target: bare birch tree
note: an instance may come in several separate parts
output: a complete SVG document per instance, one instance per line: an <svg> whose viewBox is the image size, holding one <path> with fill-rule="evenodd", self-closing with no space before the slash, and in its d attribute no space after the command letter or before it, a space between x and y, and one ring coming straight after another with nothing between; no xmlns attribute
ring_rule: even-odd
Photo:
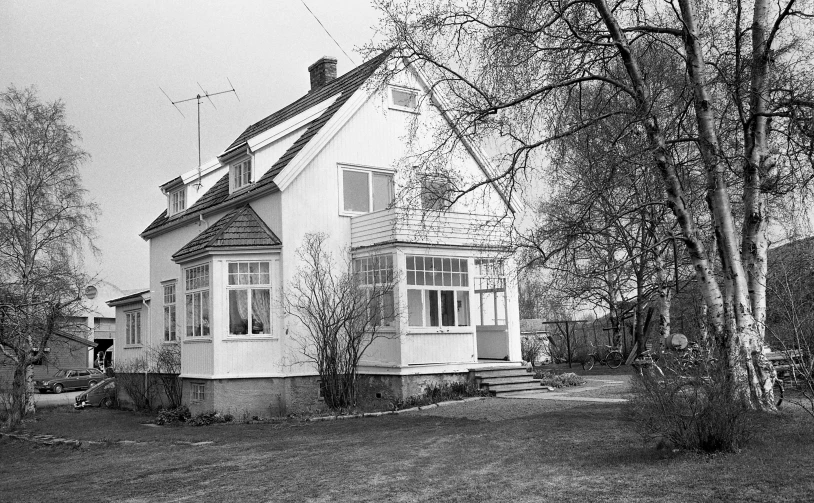
<svg viewBox="0 0 814 503"><path fill-rule="evenodd" d="M79 260L84 246L95 249L92 243L96 206L88 201L79 174L79 166L89 155L77 145L79 133L66 123L63 102L40 103L33 89L10 88L0 94L0 353L14 365L7 424L16 425L26 413L34 412L32 363L46 356L44 351L54 333L65 327L67 317L78 313L87 279L81 271Z"/></svg>
<svg viewBox="0 0 814 503"><path fill-rule="evenodd" d="M463 3L382 2L383 32L389 36L382 44L426 75L431 86L448 98L443 110L451 127L437 138L446 139L453 133L477 140L492 138L508 155L497 160L498 169L493 178L514 198L518 188L528 184L535 171L546 172L546 158L562 139L619 115L628 119L625 131L641 134L653 174L661 180L668 208L691 263L707 309L709 332L724 353L740 393L758 408L773 409L771 394L773 368L762 356L764 331L766 254L773 198L806 185L812 177L812 92L811 1L788 0L782 2L727 0L698 4L694 0L648 1L482 0ZM583 97L581 89L605 90L625 106L597 109L576 119L565 112ZM690 205L685 189L688 182L705 187L706 208L699 210ZM685 170L675 160L676 145L695 151L699 169ZM683 70L681 81L668 88L658 85L665 73L664 63ZM709 222L714 233L717 256L709 255L701 222ZM672 55L660 65L647 56L658 46ZM608 134L594 138L611 149L616 135ZM427 151L429 157L444 151Z"/></svg>

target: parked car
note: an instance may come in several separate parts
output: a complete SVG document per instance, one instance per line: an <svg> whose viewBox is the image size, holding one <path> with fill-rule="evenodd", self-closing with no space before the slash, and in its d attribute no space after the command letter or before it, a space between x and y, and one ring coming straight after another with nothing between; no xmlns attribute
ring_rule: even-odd
<svg viewBox="0 0 814 503"><path fill-rule="evenodd" d="M98 369L94 368L80 368L76 369L64 369L57 372L53 377L46 380L39 381L35 381L35 387L42 393L49 391L56 393L60 393L64 390L71 389L86 389L98 383L106 378L105 374Z"/></svg>
<svg viewBox="0 0 814 503"><path fill-rule="evenodd" d="M81 393L75 399L74 409L80 409L86 406L112 407L116 399L116 379L111 377L105 379Z"/></svg>

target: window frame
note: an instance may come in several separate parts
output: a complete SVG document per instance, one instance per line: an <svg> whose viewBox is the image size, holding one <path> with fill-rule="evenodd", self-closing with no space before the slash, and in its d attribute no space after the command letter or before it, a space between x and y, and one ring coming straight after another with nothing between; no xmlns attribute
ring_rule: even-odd
<svg viewBox="0 0 814 503"><path fill-rule="evenodd" d="M473 329L472 304L469 257L438 256L434 255L417 255L407 254L405 258L405 269L407 276L405 283L407 299L407 326L409 330L424 329L445 329L450 330ZM412 324L410 318L410 291L419 291L421 321L420 325ZM453 319L452 324L444 324L443 318L444 304L444 292L452 292ZM435 292L434 297L436 325L431 324L432 306L428 302L432 300L433 294L428 292ZM464 310L468 319L466 324L460 324L459 310ZM429 269L425 267L427 258L432 260L433 267ZM440 259L441 269L435 270L435 259ZM450 271L445 270L444 260L450 260ZM427 274L431 275L433 284L427 284ZM458 284L454 285L453 275L457 274ZM421 258L423 265L419 268L417 258ZM420 273L424 273L420 285L418 279ZM456 262L458 271L453 271L454 267L452 261ZM449 285L445 284L447 272L449 275ZM410 259L413 259L413 268L410 267ZM440 276L440 284L435 283ZM461 307L457 306L460 300L462 303ZM465 263L466 270L461 269ZM464 308L463 301L464 297L466 299ZM411 282L411 271L413 274Z"/></svg>
<svg viewBox="0 0 814 503"><path fill-rule="evenodd" d="M168 196L168 217L185 211L186 207L186 185L180 188L169 192Z"/></svg>
<svg viewBox="0 0 814 503"><path fill-rule="evenodd" d="M404 86L392 85L388 85L388 107L391 109L420 115L419 90L414 88ZM395 91L412 95L415 101L415 105L411 107L396 104L394 94Z"/></svg>
<svg viewBox="0 0 814 503"><path fill-rule="evenodd" d="M199 382L191 382L191 401L197 403L205 401L206 397L206 384Z"/></svg>
<svg viewBox="0 0 814 503"><path fill-rule="evenodd" d="M229 174L230 193L241 190L251 185L254 181L254 171L253 160L251 156L243 157L230 163ZM238 181L242 182L245 172L243 168L248 165L247 171L248 173L246 182L238 184ZM240 180L238 180L238 171L240 171Z"/></svg>
<svg viewBox="0 0 814 503"><path fill-rule="evenodd" d="M274 275L272 271L273 267L273 261L260 259L242 259L225 261L225 268L226 280L224 284L226 312L225 321L227 326L225 334L229 338L267 338L275 336L274 325L274 299L273 290ZM236 273L230 273L230 265L237 264L238 270L241 263L252 264L250 263L267 264L268 274L268 283L252 283L240 284L238 278L238 284L232 284L231 274L240 275L239 269ZM247 334L232 334L230 291L247 291ZM268 323L262 333L252 333L253 324L252 299L253 290L264 290L268 292L269 301L268 312ZM258 264L258 274L263 274L260 269ZM249 266L248 275L252 274Z"/></svg>
<svg viewBox="0 0 814 503"><path fill-rule="evenodd" d="M475 258L473 274L473 285L479 324L475 325L478 327L508 327L508 297L507 276L505 271L506 265L506 261L502 259L492 258ZM493 312L494 323L490 324L484 324L483 307L482 297L484 293L488 293L492 292ZM501 319L498 315L500 306L498 292L503 292L502 299L502 316L503 324L496 323ZM484 279L487 283L487 288L479 288L479 286ZM494 286L488 286L491 281Z"/></svg>
<svg viewBox="0 0 814 503"><path fill-rule="evenodd" d="M164 312L163 323L163 332L164 338L163 342L168 343L173 343L178 342L178 329L177 306L178 289L177 284L177 280L173 280L162 283L163 314ZM172 289L172 293L168 295L168 289ZM172 321L168 326L168 320Z"/></svg>
<svg viewBox="0 0 814 503"><path fill-rule="evenodd" d="M339 214L343 216L354 216L367 214L392 208L395 202L395 171L390 169L340 164L338 167L338 198ZM344 175L345 171L363 173L367 175L368 205L368 211L358 211L345 209L345 186ZM389 198L390 202L384 208L374 209L374 199L375 195L374 186L374 177L376 175L389 177Z"/></svg>
<svg viewBox="0 0 814 503"><path fill-rule="evenodd" d="M212 295L211 291L212 281L212 268L210 262L204 262L184 268L184 294L185 298L184 315L184 335L185 339L197 340L212 338ZM189 319L190 309L189 301L192 300L192 311L193 319L195 316L195 297L199 298L198 305L200 308L199 316L200 320L200 334L196 335L195 332L196 325L190 325L190 321L195 321ZM190 278L191 271L203 270L206 269L206 283L205 285L194 282L202 277L202 274L196 277ZM203 318L204 308L204 295L206 298L206 310L207 318ZM208 333L203 332L205 327ZM191 335L190 328L192 329Z"/></svg>
<svg viewBox="0 0 814 503"><path fill-rule="evenodd" d="M395 284L397 280L396 275L396 257L394 253L384 253L380 254L353 257L353 273L357 275L358 286L362 289L372 291L379 285L393 285L389 292L382 292L377 300L377 308L381 323L376 324L377 330L395 330L397 326L396 305L397 300ZM387 310L386 298L390 299L389 316L384 316ZM383 281L378 280L384 276Z"/></svg>
<svg viewBox="0 0 814 503"><path fill-rule="evenodd" d="M141 325L141 308L132 310L125 311L125 347L131 347L142 346Z"/></svg>

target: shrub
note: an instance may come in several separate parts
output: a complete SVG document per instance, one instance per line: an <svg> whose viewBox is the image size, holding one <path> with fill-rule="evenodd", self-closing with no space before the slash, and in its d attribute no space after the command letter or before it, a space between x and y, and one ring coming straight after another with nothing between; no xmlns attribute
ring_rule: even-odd
<svg viewBox="0 0 814 503"><path fill-rule="evenodd" d="M472 381L460 382L432 383L427 386L422 394L408 397L403 400L399 400L394 403L394 408L399 409L409 408L447 401L454 400L458 400L469 397L489 396L487 391L478 389Z"/></svg>
<svg viewBox="0 0 814 503"><path fill-rule="evenodd" d="M737 391L735 385L722 365L715 363L705 363L678 371L671 367L666 367L663 374L650 370L632 378L632 398L628 405L628 412L642 435L646 438L658 438L661 444L667 443L677 448L704 452L737 451L747 443L751 436L751 417L749 405Z"/></svg>
<svg viewBox="0 0 814 503"><path fill-rule="evenodd" d="M581 377L573 373L569 373L557 374L551 371L546 371L538 370L535 374L534 379L541 379L541 386L548 386L558 388L569 386L579 386L585 384L586 381Z"/></svg>
<svg viewBox="0 0 814 503"><path fill-rule="evenodd" d="M187 420L186 423L191 426L204 426L221 423L232 422L234 418L231 414L221 414L217 412L209 412L205 413L201 413Z"/></svg>
<svg viewBox="0 0 814 503"><path fill-rule="evenodd" d="M532 336L523 336L521 339L521 358L525 361L530 362L533 366L542 357L546 348L546 345L543 338L539 336L534 335Z"/></svg>
<svg viewBox="0 0 814 503"><path fill-rule="evenodd" d="M191 414L189 410L185 405L170 409L164 409L160 410L156 419L155 423L159 425L175 424L184 422L190 418Z"/></svg>

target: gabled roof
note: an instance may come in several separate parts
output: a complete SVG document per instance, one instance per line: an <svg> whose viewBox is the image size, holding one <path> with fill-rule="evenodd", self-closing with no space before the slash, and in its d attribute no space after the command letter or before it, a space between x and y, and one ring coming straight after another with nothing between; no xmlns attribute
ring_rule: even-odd
<svg viewBox="0 0 814 503"><path fill-rule="evenodd" d="M234 140L221 157L246 146L248 140L280 124L302 112L322 102L339 94L338 98L320 115L308 124L302 134L261 178L246 189L229 194L228 172L194 204L184 212L168 217L165 209L140 235L147 240L155 232L176 221L186 221L203 212L219 206L226 206L249 200L262 193L279 190L273 180L306 145L348 100L373 74L391 52L386 51L328 83L322 87L305 95L291 104L250 126Z"/></svg>
<svg viewBox="0 0 814 503"><path fill-rule="evenodd" d="M244 247L255 248L280 246L281 242L249 205L245 205L232 211L223 217L180 249L171 257L177 262L200 252L222 249L231 249Z"/></svg>

